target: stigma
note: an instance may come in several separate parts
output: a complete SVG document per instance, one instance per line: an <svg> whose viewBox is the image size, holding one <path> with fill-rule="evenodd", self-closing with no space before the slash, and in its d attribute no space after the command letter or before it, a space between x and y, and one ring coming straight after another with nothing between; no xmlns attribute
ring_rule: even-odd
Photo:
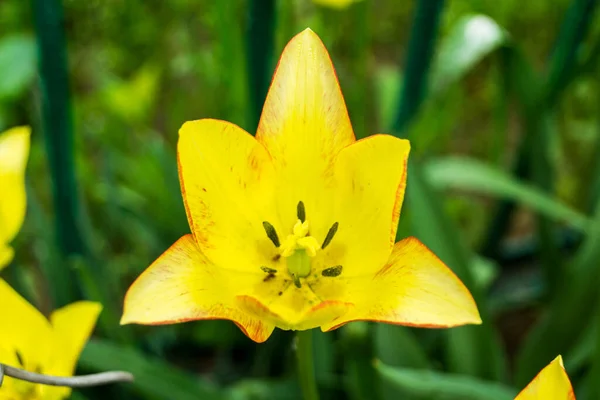
<svg viewBox="0 0 600 400"><path fill-rule="evenodd" d="M320 247L319 243L315 237L309 235L309 221L305 220L304 222L298 219L293 228L293 233L287 236L281 246L281 257L285 258L289 274L294 278L294 281L298 287L297 278L302 278L308 276L311 270L311 258L315 256Z"/></svg>

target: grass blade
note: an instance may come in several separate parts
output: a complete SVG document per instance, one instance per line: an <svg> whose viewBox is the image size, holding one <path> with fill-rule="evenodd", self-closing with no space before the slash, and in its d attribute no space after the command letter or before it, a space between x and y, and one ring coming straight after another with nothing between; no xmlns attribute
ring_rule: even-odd
<svg viewBox="0 0 600 400"><path fill-rule="evenodd" d="M590 222L586 216L549 196L543 192L523 182L519 181L503 171L486 163L477 160L464 157L446 157L432 160L425 165L425 172L430 182L439 189L455 189L469 191L478 194L493 195L525 205L542 214L557 221L563 222L581 231L588 229Z"/></svg>
<svg viewBox="0 0 600 400"><path fill-rule="evenodd" d="M200 398L209 400L214 399L222 399L223 395L218 388L200 379L161 360L149 358L132 348L115 345L107 341L93 340L86 345L79 362L79 366L84 369L92 371L119 370L126 370L134 375L135 381L131 384L134 390L154 399L196 400Z"/></svg>
<svg viewBox="0 0 600 400"><path fill-rule="evenodd" d="M414 160L409 165L408 172L407 195L407 202L412 214L419 217L412 220L412 233L435 252L437 256L447 264L468 287L477 303L484 325L454 328L447 331L449 343L447 350L448 363L451 371L494 380L501 380L505 375L506 366L503 353L491 323L485 296L477 286L469 266L473 258L468 250L460 240L460 233L444 212L437 196L417 164ZM486 358L480 355L486 353Z"/></svg>
<svg viewBox="0 0 600 400"><path fill-rule="evenodd" d="M400 97L400 102L393 128L394 132L401 136L405 136L405 132L407 127L416 114L425 96L428 75L436 39L438 27L444 4L444 0L419 0L416 4L416 10L407 51L405 70L405 76Z"/></svg>
<svg viewBox="0 0 600 400"><path fill-rule="evenodd" d="M582 336L583 331L580 327L587 326L597 313L596 305L599 300L597 283L600 279L600 265L598 261L600 257L600 203L598 203L592 227L584 242L578 251L565 278L565 281L560 289L560 296L551 303L549 312L531 332L528 336L517 359L516 382L523 387L540 370L558 354L566 354Z"/></svg>
<svg viewBox="0 0 600 400"><path fill-rule="evenodd" d="M396 368L390 367L380 362L376 362L376 368L383 380L394 385L403 396L411 396L418 399L471 400L512 400L517 392L501 384L481 380L467 376L455 374L449 374L432 371L415 370L406 368Z"/></svg>
<svg viewBox="0 0 600 400"><path fill-rule="evenodd" d="M67 58L63 25L63 10L60 0L34 0L35 25L38 41L42 120L46 138L47 150L53 184L53 197L56 214L56 234L60 250L64 256L75 254L84 254L86 251L79 222L80 207L75 174L71 108L67 70ZM58 264L47 269L48 279L52 282L51 291L55 307L64 306L74 299L76 291L70 270Z"/></svg>
<svg viewBox="0 0 600 400"><path fill-rule="evenodd" d="M250 0L248 15L248 32L247 53L250 105L252 111L249 126L249 132L255 132L257 127L270 82L271 68L273 60L273 51L275 43L275 35L274 31L276 10L275 5L275 0Z"/></svg>

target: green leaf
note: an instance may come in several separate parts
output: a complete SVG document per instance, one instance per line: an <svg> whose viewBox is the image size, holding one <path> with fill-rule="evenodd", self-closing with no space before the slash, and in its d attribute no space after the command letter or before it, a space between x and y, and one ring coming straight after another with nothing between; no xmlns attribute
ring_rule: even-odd
<svg viewBox="0 0 600 400"><path fill-rule="evenodd" d="M381 126L387 127L392 125L400 95L400 90L402 82L402 77L400 72L397 67L385 65L378 67L375 73L375 82L374 82L377 101L377 117Z"/></svg>
<svg viewBox="0 0 600 400"><path fill-rule="evenodd" d="M524 385L551 360L558 354L567 354L579 342L585 337L585 331L582 327L590 326L598 314L598 282L600 278L600 213L600 202L598 202L591 230L572 261L569 270L561 284L560 295L551 303L549 312L544 317L531 331L527 337L517 358L516 379L517 384Z"/></svg>
<svg viewBox="0 0 600 400"><path fill-rule="evenodd" d="M463 157L447 157L431 160L425 167L425 171L432 184L439 189L454 189L470 191L479 194L492 195L501 197L521 203L546 216L555 220L563 222L579 230L584 231L588 229L590 222L588 218L577 211L545 194L541 191L535 188L517 180L503 171L493 166L477 160Z"/></svg>
<svg viewBox="0 0 600 400"><path fill-rule="evenodd" d="M435 191L424 175L418 163L413 161L409 163L407 189L407 205L413 218L412 225L412 233L426 245L442 260L451 268L470 290L479 308L483 324L478 326L468 326L452 329L446 332L448 338L447 355L449 367L452 372L477 376L488 379L501 380L505 374L505 361L497 335L492 326L486 299L480 287L475 284L475 278L471 269L473 256L469 250L460 239L461 235L451 219L444 213L443 208Z"/></svg>
<svg viewBox="0 0 600 400"><path fill-rule="evenodd" d="M110 82L102 91L101 96L106 108L125 121L133 123L138 123L143 122L148 117L157 96L160 80L160 71L155 65L147 64L141 68L128 80L120 80L116 79Z"/></svg>
<svg viewBox="0 0 600 400"><path fill-rule="evenodd" d="M230 400L302 400L301 392L296 380L272 381L253 379L247 379L239 382L229 389L226 398Z"/></svg>
<svg viewBox="0 0 600 400"><path fill-rule="evenodd" d="M6 36L0 41L0 101L14 98L22 94L32 82L36 73L36 46L34 38L28 35L18 34Z"/></svg>
<svg viewBox="0 0 600 400"><path fill-rule="evenodd" d="M221 399L225 397L217 387L159 359L151 358L142 354L133 348L116 345L107 341L91 340L85 348L80 358L79 367L96 372L111 370L124 370L132 373L136 380L131 384L135 390L154 399L175 399L179 400L216 399Z"/></svg>
<svg viewBox="0 0 600 400"><path fill-rule="evenodd" d="M456 23L440 43L438 52L434 59L430 79L430 86L432 93L439 93L466 75L472 68L488 55L507 43L509 34L493 20L485 15L470 15L462 18Z"/></svg>
<svg viewBox="0 0 600 400"><path fill-rule="evenodd" d="M393 368L377 361L376 368L383 380L394 385L403 396L411 396L418 399L453 400L512 400L516 394L514 390L501 384L486 381L463 375L445 373L404 368Z"/></svg>
<svg viewBox="0 0 600 400"><path fill-rule="evenodd" d="M425 351L411 330L407 327L388 324L375 324L375 351L376 357L385 363L395 366L403 366L415 368L429 368L430 364Z"/></svg>

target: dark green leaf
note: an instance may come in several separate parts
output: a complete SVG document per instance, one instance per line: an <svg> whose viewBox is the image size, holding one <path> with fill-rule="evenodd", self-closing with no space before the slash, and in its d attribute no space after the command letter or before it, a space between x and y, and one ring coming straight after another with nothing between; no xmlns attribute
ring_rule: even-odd
<svg viewBox="0 0 600 400"><path fill-rule="evenodd" d="M223 399L223 394L215 386L176 367L161 360L148 357L133 348L120 346L106 341L93 340L88 343L83 352L79 362L80 367L95 372L111 370L124 370L132 373L136 380L131 384L135 390L156 399L196 400L200 399Z"/></svg>
<svg viewBox="0 0 600 400"><path fill-rule="evenodd" d="M430 371L426 371L404 368L394 368L377 361L376 368L384 380L394 385L403 396L410 395L417 399L454 400L512 400L516 394L515 390L500 384L486 381L467 376Z"/></svg>
<svg viewBox="0 0 600 400"><path fill-rule="evenodd" d="M519 181L503 171L493 166L474 159L462 157L436 158L425 165L425 172L429 180L439 189L455 189L469 191L479 194L492 195L508 199L528 206L534 210L552 219L563 222L579 230L584 231L588 228L590 220L582 214L535 188Z"/></svg>
<svg viewBox="0 0 600 400"><path fill-rule="evenodd" d="M409 163L407 190L407 205L413 217L412 233L426 245L451 268L470 290L478 306L484 324L479 326L469 326L451 329L447 333L449 341L447 349L448 360L451 371L498 380L504 378L505 362L498 339L491 325L486 299L481 290L475 284L475 279L471 270L473 256L461 240L459 231L445 213L437 195L419 168L419 164L413 161ZM483 359L480 354L487 354Z"/></svg>

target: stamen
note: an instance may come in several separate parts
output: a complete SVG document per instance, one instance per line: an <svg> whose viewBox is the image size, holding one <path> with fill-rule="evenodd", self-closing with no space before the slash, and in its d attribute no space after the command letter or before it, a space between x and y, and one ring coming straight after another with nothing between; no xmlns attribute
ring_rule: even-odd
<svg viewBox="0 0 600 400"><path fill-rule="evenodd" d="M324 241L321 247L321 249L325 249L330 243L338 229L339 223L337 222L335 222L332 226L328 232Z"/></svg>
<svg viewBox="0 0 600 400"><path fill-rule="evenodd" d="M323 270L322 272L322 276L327 277L336 277L340 275L342 271L343 267L342 265L336 265L338 266L331 267Z"/></svg>
<svg viewBox="0 0 600 400"><path fill-rule="evenodd" d="M265 221L263 221L263 226L268 237L273 243L275 247L279 247L280 246L280 242L276 231L274 227L269 222Z"/></svg>
<svg viewBox="0 0 600 400"><path fill-rule="evenodd" d="M301 201L300 200L297 206L297 215L298 219L302 222L305 222L306 218L305 207L303 202Z"/></svg>
<svg viewBox="0 0 600 400"><path fill-rule="evenodd" d="M274 274L278 272L276 271L278 270L264 266L259 267L266 273L270 274Z"/></svg>

